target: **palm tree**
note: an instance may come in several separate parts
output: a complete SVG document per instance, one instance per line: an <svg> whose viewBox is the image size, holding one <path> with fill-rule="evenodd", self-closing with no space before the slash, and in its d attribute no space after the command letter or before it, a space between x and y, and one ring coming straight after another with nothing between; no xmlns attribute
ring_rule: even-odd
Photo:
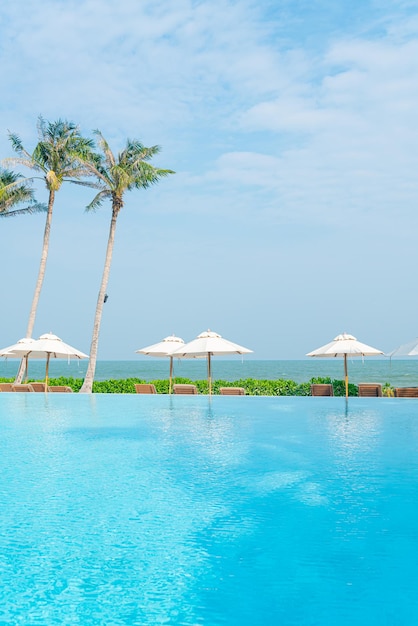
<svg viewBox="0 0 418 626"><path fill-rule="evenodd" d="M37 123L38 133L38 142L32 154L25 149L18 135L9 132L9 137L14 151L18 154L18 158L10 158L5 161L9 163L23 165L40 174L29 177L30 181L37 178L43 179L49 194L40 265L27 326L26 337L31 337L33 331L39 299L44 279L48 254L51 225L56 192L60 190L63 182L70 182L78 184L89 185L89 183L80 181L80 179L90 174L82 164L82 159L87 159L94 146L94 142L81 136L79 129L74 123L59 119L55 122L47 122L40 116ZM23 360L16 378L16 382L20 382L23 376L24 366Z"/></svg>
<svg viewBox="0 0 418 626"><path fill-rule="evenodd" d="M21 175L8 170L0 170L0 217L9 217L21 214L33 213L48 210L44 204L37 203L34 197L34 191L30 186L27 180L22 179ZM23 208L16 208L21 204L26 204L27 206Z"/></svg>
<svg viewBox="0 0 418 626"><path fill-rule="evenodd" d="M146 188L156 183L163 177L175 172L170 170L158 169L147 162L161 150L157 145L146 149L138 140L127 140L125 149L115 157L105 139L99 131L95 131L101 153L89 161L83 162L97 180L99 191L86 210L93 210L99 207L105 199L110 199L112 207L111 220L104 267L97 302L91 342L89 362L85 378L79 393L91 393L94 379L102 314L110 271L117 220L119 214L124 204L124 193L133 189Z"/></svg>

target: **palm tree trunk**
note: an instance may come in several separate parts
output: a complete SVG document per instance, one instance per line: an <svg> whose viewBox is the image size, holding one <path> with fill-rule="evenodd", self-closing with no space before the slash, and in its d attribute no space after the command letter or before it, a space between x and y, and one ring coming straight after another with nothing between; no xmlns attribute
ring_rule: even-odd
<svg viewBox="0 0 418 626"><path fill-rule="evenodd" d="M35 290L33 297L26 333L26 337L31 337L33 332L40 295L44 279L48 254L53 209L55 197L55 191L50 189L49 194L48 208L44 232L43 243L41 258ZM22 359L20 363L19 369L15 379L15 383L21 383L25 370L25 359Z"/></svg>
<svg viewBox="0 0 418 626"><path fill-rule="evenodd" d="M97 302L90 351L89 362L85 378L79 393L91 393L94 379L97 359L98 345L101 322L105 295L107 288L112 258L117 218L120 208L115 201L112 204L112 215L104 267L100 289Z"/></svg>

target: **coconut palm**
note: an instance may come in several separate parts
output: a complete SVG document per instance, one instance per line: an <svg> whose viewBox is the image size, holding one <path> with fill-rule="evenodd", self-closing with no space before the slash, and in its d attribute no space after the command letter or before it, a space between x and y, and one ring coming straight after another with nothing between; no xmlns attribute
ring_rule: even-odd
<svg viewBox="0 0 418 626"><path fill-rule="evenodd" d="M100 288L97 301L91 342L89 362L84 382L80 390L81 393L91 393L94 379L97 357L99 337L103 307L109 277L114 244L115 233L118 215L124 204L124 194L132 189L146 188L156 183L163 177L175 173L170 170L158 169L147 162L161 150L157 145L146 149L138 140L127 140L125 149L116 156L112 152L107 142L99 131L94 131L97 137L100 154L93 159L84 163L97 180L99 191L86 210L93 210L98 208L106 198L111 201L112 210L110 227L104 266Z"/></svg>
<svg viewBox="0 0 418 626"><path fill-rule="evenodd" d="M38 178L43 179L49 194L40 265L27 326L26 337L31 337L33 331L39 299L44 279L48 254L52 217L56 193L60 190L63 182L70 182L80 184L89 185L89 182L79 180L88 175L88 171L82 164L82 159L86 159L94 147L94 142L81 136L78 126L71 122L60 120L53 122L47 122L40 116L37 123L38 133L38 142L32 154L25 149L18 135L9 132L9 137L14 151L18 154L17 158L6 159L7 163L23 165L33 170L35 174L27 178L32 180ZM23 376L24 366L22 361L16 380L20 382Z"/></svg>
<svg viewBox="0 0 418 626"><path fill-rule="evenodd" d="M33 213L48 210L44 204L37 203L34 197L34 191L27 180L22 179L21 175L8 170L0 170L0 217L9 217L21 214ZM26 204L26 207L16 208L22 204Z"/></svg>

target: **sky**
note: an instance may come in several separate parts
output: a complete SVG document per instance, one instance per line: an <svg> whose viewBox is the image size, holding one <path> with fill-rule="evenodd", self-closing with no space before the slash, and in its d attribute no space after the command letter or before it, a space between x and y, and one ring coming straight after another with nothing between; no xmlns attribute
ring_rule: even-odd
<svg viewBox="0 0 418 626"><path fill-rule="evenodd" d="M3 71L0 104L0 159L13 156L7 131L17 133L30 153L36 145L38 115L49 121L64 119L75 122L86 137L99 128L116 154L129 138L162 147L152 164L177 172L150 189L128 192L118 221L112 266L100 336L98 359L136 359L135 351L174 333L188 342L207 328L253 350L253 359L299 359L344 331L385 352L418 336L416 273L418 261L418 0L175 0L76 0L17 1L0 6L0 65ZM93 213L84 210L92 198L92 190L68 184L57 193L47 268L33 336L51 332L88 354L110 223L110 203ZM1 347L5 347L24 337L40 259L45 216L41 214L1 220L2 305L0 311ZM36 197L46 203L47 189L39 182Z"/></svg>

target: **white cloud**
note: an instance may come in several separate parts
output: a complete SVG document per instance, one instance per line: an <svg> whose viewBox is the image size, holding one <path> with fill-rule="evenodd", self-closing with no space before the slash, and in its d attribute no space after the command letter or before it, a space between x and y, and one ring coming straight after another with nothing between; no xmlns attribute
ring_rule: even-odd
<svg viewBox="0 0 418 626"><path fill-rule="evenodd" d="M406 41L401 45L388 39L377 42L357 40L336 42L323 58L313 60L310 75L316 77L322 68L321 81L295 81L291 88L278 93L274 99L263 101L248 109L241 117L241 127L249 133L260 131L275 133L278 139L277 148L269 156L271 168L263 168L257 173L261 155L251 161L255 164L254 169L234 158L234 179L241 177L242 184L251 184L258 178L285 194L289 203L299 202L299 215L304 215L313 209L316 218L334 221L336 215L349 211L351 216L365 212L392 215L395 205L401 213L409 213L418 200L417 172L418 168L416 112L418 108L418 41ZM221 174L230 175L231 156L221 158L218 163ZM299 190L299 201L290 195L292 188ZM280 135L289 137L284 146L280 146ZM295 138L294 147L290 148L292 134Z"/></svg>
<svg viewBox="0 0 418 626"><path fill-rule="evenodd" d="M417 260L411 245L418 220L417 203L418 18L411 14L415 6L396 3L396 7L367 3L356 28L342 9L340 23L332 24L331 2L315 3L315 26L290 2L273 6L266 2L219 0L204 1L126 0L116 4L107 0L28 2L23 13L21 3L9 3L0 9L2 84L1 110L4 136L0 136L1 157L10 154L5 136L7 127L19 133L28 148L36 142L36 118L40 112L48 119L63 117L76 120L85 132L98 126L117 152L129 135L163 148L157 164L177 170L178 174L143 194L129 194L118 231L111 281L119 290L119 300L111 299L115 314L123 312L123 293L128 292L133 304L128 314L134 325L142 294L131 289L136 277L146 271L150 284L169 285L172 298L176 275L193 274L194 292L186 297L193 316L180 298L174 305L179 320L197 320L206 308L208 284L219 286L223 275L233 272L242 294L250 287L253 293L244 317L254 319L261 342L268 344L269 325L256 323L268 314L274 324L277 309L290 325L295 317L284 305L297 297L299 328L313 325L303 305L310 296L310 308L321 313L325 294L309 288L304 281L314 266L333 275L334 294L327 316L337 315L345 298L344 284L337 279L346 269L338 241L350 240L352 273L372 266L367 254L376 261L372 271L385 271L391 279L401 276L407 290ZM81 215L88 193L70 230L74 239L81 232L73 282L89 301L69 302L68 307L80 307L78 317L90 320L103 258L108 213L97 219ZM71 262L69 249L58 241L73 213L72 193L62 191L54 218L53 244L44 293L52 294ZM15 258L16 236L27 243L21 266L30 293L41 241L31 248L33 226L29 218L13 225L2 223L8 234L1 253L9 261ZM211 313L226 317L225 324L235 324L236 299L223 287L222 302L210 301ZM159 312L168 310L164 288L154 295L153 305ZM20 307L12 321L25 329L26 309ZM111 329L103 334L103 345L113 345ZM126 342L131 340L133 326L126 323ZM4 343L11 343L23 333L16 330ZM156 327L155 337L172 331ZM401 232L393 227L404 223L409 227ZM347 307L345 315L363 314ZM359 245L372 241L365 254ZM152 334L153 314L150 310L148 322ZM74 314L63 312L71 325ZM305 288L294 295L294 284ZM182 240L195 242L188 246L180 245ZM410 256L402 264L405 248Z"/></svg>

